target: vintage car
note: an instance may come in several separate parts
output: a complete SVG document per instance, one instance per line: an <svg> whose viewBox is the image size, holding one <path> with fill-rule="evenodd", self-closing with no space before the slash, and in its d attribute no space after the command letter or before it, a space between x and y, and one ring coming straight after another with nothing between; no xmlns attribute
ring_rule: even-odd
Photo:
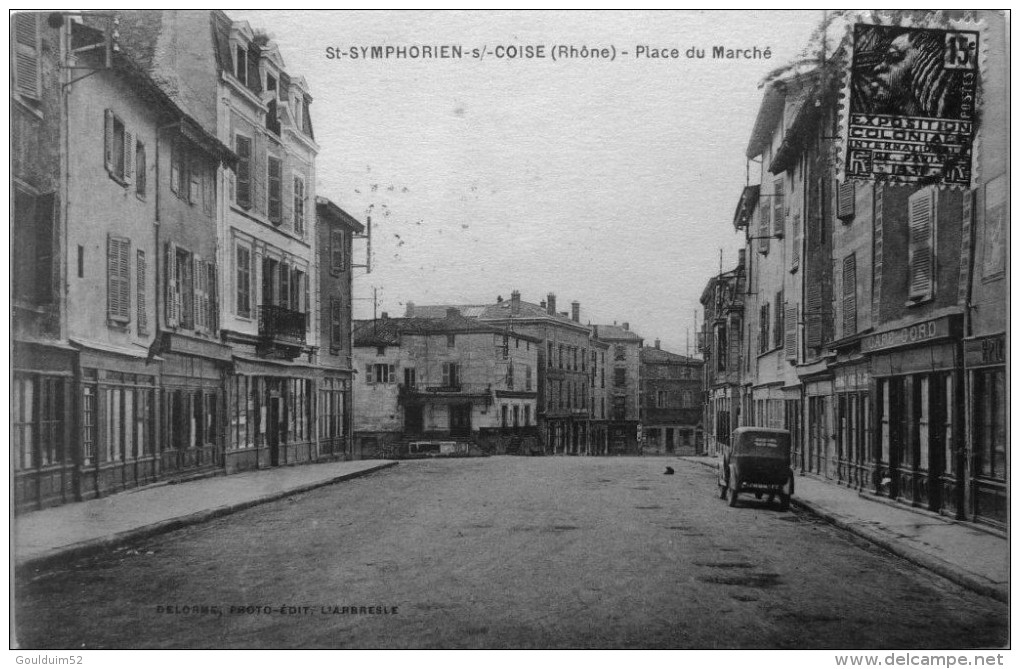
<svg viewBox="0 0 1020 669"><path fill-rule="evenodd" d="M720 498L727 499L729 506L735 506L739 492L753 492L759 500L766 494L770 503L778 496L781 510L787 510L794 491L794 477L790 462L790 450L791 436L788 430L754 427L740 427L733 431L729 445L723 445L720 455L719 478Z"/></svg>

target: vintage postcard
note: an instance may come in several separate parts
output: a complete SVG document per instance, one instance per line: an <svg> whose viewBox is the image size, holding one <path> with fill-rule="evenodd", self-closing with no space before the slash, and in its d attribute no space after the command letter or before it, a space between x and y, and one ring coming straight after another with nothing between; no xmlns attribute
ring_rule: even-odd
<svg viewBox="0 0 1020 669"><path fill-rule="evenodd" d="M1009 12L987 10L487 11L113 10L10 13L10 343L11 661L18 664L138 665L153 650L672 650L640 659L673 666L773 659L794 666L1005 665L1010 649L1009 210Z"/></svg>

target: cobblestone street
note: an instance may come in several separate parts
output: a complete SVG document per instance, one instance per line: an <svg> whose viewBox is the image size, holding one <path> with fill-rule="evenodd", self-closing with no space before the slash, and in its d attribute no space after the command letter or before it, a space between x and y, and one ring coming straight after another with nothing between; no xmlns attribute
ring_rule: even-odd
<svg viewBox="0 0 1020 669"><path fill-rule="evenodd" d="M713 472L698 465L669 458L495 458L409 461L372 475L308 492L97 556L16 584L15 629L22 648L376 648L962 648L1000 646L1008 643L1008 607L969 592L798 511L782 513L749 495L734 509L717 498ZM678 470L676 476L663 476L667 464Z"/></svg>

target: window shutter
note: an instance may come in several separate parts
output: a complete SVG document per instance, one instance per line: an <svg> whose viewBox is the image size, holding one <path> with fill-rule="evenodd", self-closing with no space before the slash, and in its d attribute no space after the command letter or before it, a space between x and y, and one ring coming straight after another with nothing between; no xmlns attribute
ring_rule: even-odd
<svg viewBox="0 0 1020 669"><path fill-rule="evenodd" d="M785 340L784 345L786 359L796 361L797 355L797 322L798 312L797 303L792 304L794 305L786 307L785 322Z"/></svg>
<svg viewBox="0 0 1020 669"><path fill-rule="evenodd" d="M135 167L135 143L133 134L125 129L124 134L123 153L124 151L124 170L123 179L126 184L130 184L134 181Z"/></svg>
<svg viewBox="0 0 1020 669"><path fill-rule="evenodd" d="M105 129L104 133L105 139L104 156L105 168L111 175L114 171L114 161L113 152L115 144L114 131L114 115L111 109L105 109Z"/></svg>
<svg viewBox="0 0 1020 669"><path fill-rule="evenodd" d="M218 308L218 289L217 274L215 262L211 261L206 263L207 275L207 290L208 306L207 326L210 331L214 333L218 331Z"/></svg>
<svg viewBox="0 0 1020 669"><path fill-rule="evenodd" d="M338 350L342 347L341 336L341 302L339 298L333 296L330 303L330 334L331 340L330 344L332 349Z"/></svg>
<svg viewBox="0 0 1020 669"><path fill-rule="evenodd" d="M783 319L785 314L784 311L784 296L783 291L778 291L775 296L775 302L776 310L774 315L773 336L773 347L778 348L784 344L784 336L785 336Z"/></svg>
<svg viewBox="0 0 1020 669"><path fill-rule="evenodd" d="M252 150L251 139L237 135L235 139L235 145L238 156L236 179L236 200L238 205L247 208L251 208L251 170Z"/></svg>
<svg viewBox="0 0 1020 669"><path fill-rule="evenodd" d="M204 171L199 163L195 154L189 151L186 155L187 157L187 171L189 183L188 188L188 201L193 204L201 201L203 196L202 191L203 184L202 179Z"/></svg>
<svg viewBox="0 0 1020 669"><path fill-rule="evenodd" d="M366 383L369 384L373 383L373 379L372 370L373 372L372 364L366 364Z"/></svg>
<svg viewBox="0 0 1020 669"><path fill-rule="evenodd" d="M774 182L773 205L774 214L773 219L773 225L774 235L779 236L784 234L785 230L784 188L784 183L782 179L778 179Z"/></svg>
<svg viewBox="0 0 1020 669"><path fill-rule="evenodd" d="M130 242L125 239L109 236L108 241L108 315L110 319L120 322L130 322L130 260L129 256L130 248Z"/></svg>
<svg viewBox="0 0 1020 669"><path fill-rule="evenodd" d="M395 368L395 364L388 364L388 374L387 383L391 383L395 382L396 378Z"/></svg>
<svg viewBox="0 0 1020 669"><path fill-rule="evenodd" d="M843 300L842 304L843 314L843 337L849 336L855 333L857 329L856 296L856 254L851 254L844 259L843 268Z"/></svg>
<svg viewBox="0 0 1020 669"><path fill-rule="evenodd" d="M138 249L136 259L136 286L137 318L137 328L139 334L147 334L147 310L146 287L146 263L145 252Z"/></svg>
<svg viewBox="0 0 1020 669"><path fill-rule="evenodd" d="M819 348L822 344L822 290L821 283L817 281L807 283L807 298L805 318L806 326L806 343L809 348Z"/></svg>
<svg viewBox="0 0 1020 669"><path fill-rule="evenodd" d="M195 331L203 331L205 328L205 323L203 306L204 300L203 264L200 256L195 253L192 257L192 298L191 302L192 310L192 320Z"/></svg>
<svg viewBox="0 0 1020 669"><path fill-rule="evenodd" d="M280 279L280 298L279 305L288 309L294 309L290 303L291 296L290 285L291 274L289 266L285 264L281 264L279 273Z"/></svg>
<svg viewBox="0 0 1020 669"><path fill-rule="evenodd" d="M265 214L266 210L267 184L266 183L267 173L265 145L265 140L261 140L257 137L252 140L251 178L252 182L252 198L254 208L260 213Z"/></svg>
<svg viewBox="0 0 1020 669"><path fill-rule="evenodd" d="M442 385L447 388L450 384L450 363L445 362L442 364L443 378Z"/></svg>
<svg viewBox="0 0 1020 669"><path fill-rule="evenodd" d="M30 12L20 12L14 15L15 27L15 38L16 48L14 68L17 92L21 95L35 99L40 97L41 82L38 14Z"/></svg>
<svg viewBox="0 0 1020 669"><path fill-rule="evenodd" d="M108 252L107 256L108 264L107 272L108 286L108 317L112 320L119 320L119 316L121 308L120 303L120 296L118 276L119 241L112 236L108 238Z"/></svg>
<svg viewBox="0 0 1020 669"><path fill-rule="evenodd" d="M935 209L935 190L931 186L926 188L910 196L908 203L909 235L909 300L922 300L931 297L933 290L933 236Z"/></svg>
<svg viewBox="0 0 1020 669"><path fill-rule="evenodd" d="M795 271L799 268L801 247L801 215L799 212L793 214L791 223L792 227L791 235L792 237L792 249L791 272Z"/></svg>
<svg viewBox="0 0 1020 669"><path fill-rule="evenodd" d="M837 185L837 218L844 220L848 219L852 220L855 214L855 187L853 181L845 181Z"/></svg>
<svg viewBox="0 0 1020 669"><path fill-rule="evenodd" d="M310 300L310 275L303 275L303 298L304 302L302 311L306 314L306 331L311 331L312 315L312 308Z"/></svg>
<svg viewBox="0 0 1020 669"><path fill-rule="evenodd" d="M759 238L758 249L760 253L767 254L769 250L769 244L770 240L767 238L770 234L771 203L764 197L759 207L759 229L758 234Z"/></svg>
<svg viewBox="0 0 1020 669"><path fill-rule="evenodd" d="M271 221L277 224L281 223L282 217L282 164L281 160L273 156L267 156L268 200L268 215Z"/></svg>
<svg viewBox="0 0 1020 669"><path fill-rule="evenodd" d="M177 288L178 282L176 258L176 245L172 242L167 242L167 248L166 271L167 279L166 294L167 316L167 325L170 327L178 327L180 318L180 297Z"/></svg>

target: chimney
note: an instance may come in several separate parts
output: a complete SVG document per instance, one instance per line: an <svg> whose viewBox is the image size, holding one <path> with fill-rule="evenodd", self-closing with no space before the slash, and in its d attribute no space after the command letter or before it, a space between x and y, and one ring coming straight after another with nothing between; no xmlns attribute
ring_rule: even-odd
<svg viewBox="0 0 1020 669"><path fill-rule="evenodd" d="M742 248L738 250L738 267L744 267L746 260L746 250Z"/></svg>
<svg viewBox="0 0 1020 669"><path fill-rule="evenodd" d="M579 301L573 301L571 304L571 319L575 322L579 322L580 318L580 305Z"/></svg>
<svg viewBox="0 0 1020 669"><path fill-rule="evenodd" d="M460 317L461 313L460 310L454 307L447 307L446 312L446 318L449 319Z"/></svg>
<svg viewBox="0 0 1020 669"><path fill-rule="evenodd" d="M381 313L381 319L384 320L388 319L389 317L388 312L385 312L385 311Z"/></svg>
<svg viewBox="0 0 1020 669"><path fill-rule="evenodd" d="M660 339L656 338L654 344L654 346L656 350L660 350L661 348L661 344Z"/></svg>
<svg viewBox="0 0 1020 669"><path fill-rule="evenodd" d="M406 309L405 316L409 318L414 316L414 312L415 304L411 301L406 302Z"/></svg>
<svg viewBox="0 0 1020 669"><path fill-rule="evenodd" d="M629 331L629 322L623 322L622 324L622 328L627 331Z"/></svg>
<svg viewBox="0 0 1020 669"><path fill-rule="evenodd" d="M520 312L521 296L519 290L514 290L511 294L511 315L518 315Z"/></svg>
<svg viewBox="0 0 1020 669"><path fill-rule="evenodd" d="M556 316L556 310L556 297L554 293L549 293L547 296L547 311L548 315Z"/></svg>

